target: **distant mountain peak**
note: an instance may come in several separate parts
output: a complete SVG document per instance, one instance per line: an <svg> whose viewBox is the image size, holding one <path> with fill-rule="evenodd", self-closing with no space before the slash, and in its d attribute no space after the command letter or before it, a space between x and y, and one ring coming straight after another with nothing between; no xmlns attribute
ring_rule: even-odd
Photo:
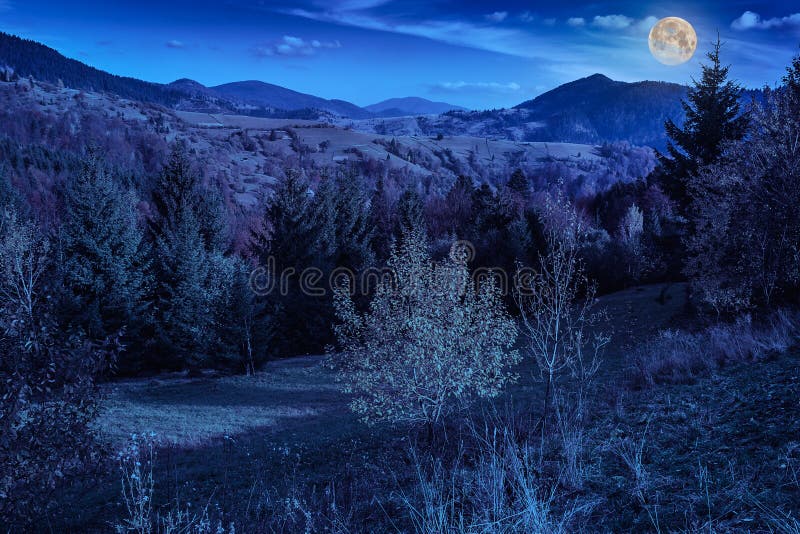
<svg viewBox="0 0 800 534"><path fill-rule="evenodd" d="M604 81L615 81L603 74L599 73L596 73L584 78L583 79L583 80Z"/></svg>
<svg viewBox="0 0 800 534"><path fill-rule="evenodd" d="M665 140L663 123L668 119L680 122L684 119L680 100L685 96L686 86L671 83L635 82L631 83L613 80L602 74L597 73L565 84L544 93L515 107L528 113L528 120L536 120L545 125L533 136L535 140L544 139L579 142L628 141L635 144L648 145L663 148Z"/></svg>
<svg viewBox="0 0 800 534"><path fill-rule="evenodd" d="M174 81L167 85L175 85L190 84L194 84L201 85L200 83L194 80L187 78L181 78Z"/></svg>
<svg viewBox="0 0 800 534"><path fill-rule="evenodd" d="M185 90L189 90L206 91L209 89L202 84L194 80L187 78L181 78L170 83L165 86L178 89Z"/></svg>
<svg viewBox="0 0 800 534"><path fill-rule="evenodd" d="M236 101L259 106L285 110L298 110L309 109L320 110L351 119L360 119L372 117L369 112L349 102L341 100L330 100L296 91L258 80L244 80L246 81L233 82L211 87L215 93Z"/></svg>
<svg viewBox="0 0 800 534"><path fill-rule="evenodd" d="M414 96L410 97L393 98L374 104L365 107L364 109L383 117L409 116L412 115L438 115L446 112L455 110L464 111L465 108L447 103L443 102L436 102L423 98Z"/></svg>

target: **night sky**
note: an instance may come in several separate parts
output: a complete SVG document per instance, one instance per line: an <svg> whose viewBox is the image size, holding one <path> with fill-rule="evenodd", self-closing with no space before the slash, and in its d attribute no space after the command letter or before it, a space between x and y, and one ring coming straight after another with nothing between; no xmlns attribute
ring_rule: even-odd
<svg viewBox="0 0 800 534"><path fill-rule="evenodd" d="M64 54L113 73L164 83L186 76L207 85L255 79L328 98L341 98L363 106L391 97L418 96L479 109L514 105L565 82L599 72L617 80L632 81L647 79L688 83L699 71L699 64L718 30L724 42L723 61L732 64L732 77L750 88L777 84L792 56L800 51L800 2L780 1L569 2L463 2L431 0L393 1L389 0L205 1L72 2L40 0L0 0L0 30L45 43ZM667 67L654 60L647 46L647 33L658 17L679 16L695 25L700 43L696 57L680 67Z"/></svg>

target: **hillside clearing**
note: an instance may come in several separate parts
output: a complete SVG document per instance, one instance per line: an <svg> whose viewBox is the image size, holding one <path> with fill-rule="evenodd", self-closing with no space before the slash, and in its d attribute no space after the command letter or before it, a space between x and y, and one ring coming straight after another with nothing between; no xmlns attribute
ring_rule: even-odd
<svg viewBox="0 0 800 534"><path fill-rule="evenodd" d="M108 384L104 389L106 397L98 425L106 439L115 446L122 444L133 434L155 433L160 444L184 447L203 446L219 438L266 429L273 432L306 424L314 425L339 418L352 419L347 407L348 399L335 385L333 373L322 365L323 356L305 356L273 361L255 375L189 379L183 375L121 381ZM662 305L655 302L662 286L636 288L603 297L598 305L606 310L610 319L605 328L613 332L613 341L608 351L602 373L618 377L626 367L625 353L635 344L659 329L669 327L673 318L682 312L684 285L676 285L670 289L666 303ZM526 361L518 367L522 379L510 389L510 396L538 398L540 384L534 380L535 370L532 362Z"/></svg>

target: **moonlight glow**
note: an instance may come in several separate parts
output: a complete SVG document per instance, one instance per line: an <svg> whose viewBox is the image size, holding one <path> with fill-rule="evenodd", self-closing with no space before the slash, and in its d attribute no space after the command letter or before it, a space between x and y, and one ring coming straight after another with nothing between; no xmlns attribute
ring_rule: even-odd
<svg viewBox="0 0 800 534"><path fill-rule="evenodd" d="M677 17L667 17L659 21L651 30L649 36L649 48L654 57L663 64L673 66L682 64L691 59L696 49L697 43L697 35L691 24L685 20Z"/></svg>

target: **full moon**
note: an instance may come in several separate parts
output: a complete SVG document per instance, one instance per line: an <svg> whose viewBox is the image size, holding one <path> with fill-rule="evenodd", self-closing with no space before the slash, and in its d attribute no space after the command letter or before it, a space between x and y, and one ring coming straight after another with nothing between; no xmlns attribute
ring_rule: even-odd
<svg viewBox="0 0 800 534"><path fill-rule="evenodd" d="M649 34L649 48L654 57L660 62L666 65L673 66L683 64L692 58L697 46L697 35L691 24L685 20L677 17L668 17L660 20L654 25Z"/></svg>

